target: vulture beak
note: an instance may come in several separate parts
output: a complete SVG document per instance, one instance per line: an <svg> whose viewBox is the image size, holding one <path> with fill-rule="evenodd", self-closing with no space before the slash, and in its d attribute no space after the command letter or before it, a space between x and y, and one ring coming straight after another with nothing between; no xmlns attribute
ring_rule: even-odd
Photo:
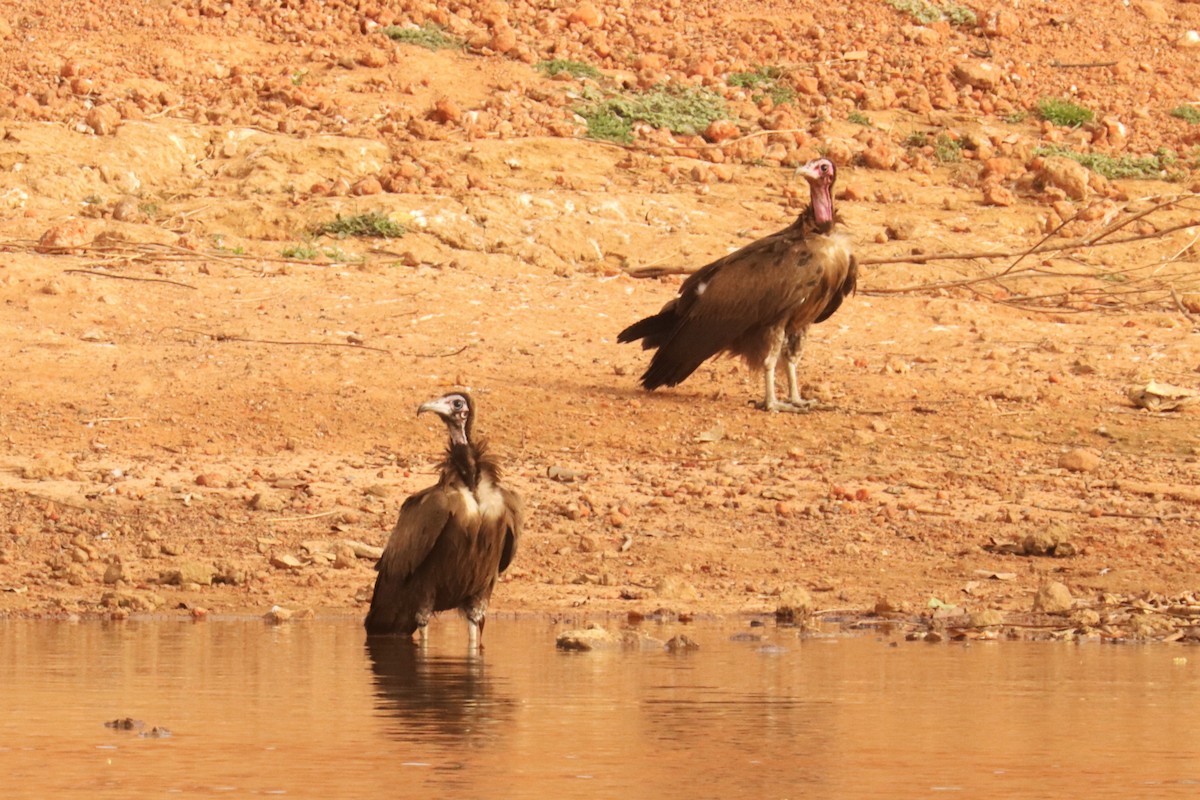
<svg viewBox="0 0 1200 800"><path fill-rule="evenodd" d="M420 405L417 411L417 415L427 412L433 412L444 418L452 417L454 412L447 398L443 397L428 401Z"/></svg>
<svg viewBox="0 0 1200 800"><path fill-rule="evenodd" d="M816 167L817 161L810 161L796 169L796 174L802 176L810 182L819 180L821 176Z"/></svg>

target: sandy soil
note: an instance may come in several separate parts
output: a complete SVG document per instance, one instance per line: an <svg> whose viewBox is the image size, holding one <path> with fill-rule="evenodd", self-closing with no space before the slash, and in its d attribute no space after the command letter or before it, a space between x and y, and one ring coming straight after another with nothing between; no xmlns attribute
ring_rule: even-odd
<svg viewBox="0 0 1200 800"><path fill-rule="evenodd" d="M1154 380L1200 389L1199 317L1174 301L1196 292L1195 127L1169 112L1194 100L1200 72L1186 32L1200 25L1200 3L977 5L978 26L922 25L880 0L831 14L826 3L455 3L253 2L147 3L106 0L41 8L0 0L0 613L52 614L288 608L364 611L374 574L370 547L382 545L405 496L431 482L445 434L415 406L457 384L478 393L480 422L531 509L522 553L492 601L495 611L765 612L809 594L816 608L930 613L930 599L966 610L1027 611L1045 580L1064 582L1080 606L1186 594L1200 587L1200 413L1136 409L1126 391ZM761 382L739 362L716 360L678 388L647 395L635 385L646 356L614 341L617 330L667 301L682 279L631 277L639 268L693 268L788 223L806 199L791 168L821 151L842 161L839 203L863 263L859 294L811 334L802 379L825 408L804 416L753 411ZM667 81L721 90L735 127L697 136L640 128L629 147L588 141L574 108L584 90L631 91ZM1121 157L1170 148L1180 156L1168 180L1060 179L1035 149L1045 143ZM1182 198L1119 230L1137 242L1001 259L916 262L915 254L1024 251L1078 213L1051 241L1082 239L1176 194ZM379 211L410 229L398 240L313 237L310 229L340 216ZM781 106L726 83L729 73L780 65L796 96ZM388 40L380 25L443 24L467 46L438 52ZM1040 98L1069 96L1095 110L1098 120L1075 130L1039 122L1031 112ZM534 65L558 57L599 67L600 80L549 78ZM962 144L962 161L938 160L938 136ZM938 286L1013 268L1001 282ZM283 256L300 245L318 249L311 261Z"/></svg>

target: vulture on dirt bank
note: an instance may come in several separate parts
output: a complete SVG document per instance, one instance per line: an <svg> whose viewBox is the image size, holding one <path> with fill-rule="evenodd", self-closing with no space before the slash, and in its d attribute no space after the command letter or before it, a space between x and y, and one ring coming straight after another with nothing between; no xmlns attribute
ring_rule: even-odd
<svg viewBox="0 0 1200 800"><path fill-rule="evenodd" d="M397 634L408 636L419 630L424 641L427 623L433 612L461 608L469 623L470 647L478 647L489 601L499 573L505 571L515 555L523 523L523 503L518 494L501 486L498 465L487 453L486 442L471 439L476 407L470 394L458 390L420 405L418 415L429 410L439 415L449 430L449 445L438 483L407 498L376 568L378 572L370 609L365 621L368 635Z"/></svg>
<svg viewBox="0 0 1200 800"><path fill-rule="evenodd" d="M647 390L680 384L708 359L720 353L742 356L752 369L762 368L766 374L764 400L754 405L768 411L804 411L816 404L801 398L796 371L808 326L828 319L855 288L857 268L848 237L834 212L832 188L836 178L835 164L824 158L809 162L796 171L808 181L812 202L791 225L709 264L686 278L678 295L654 315L634 323L619 334L618 342L642 341L643 348L657 350L640 381ZM789 393L787 401L776 400L774 371L782 353L786 360Z"/></svg>

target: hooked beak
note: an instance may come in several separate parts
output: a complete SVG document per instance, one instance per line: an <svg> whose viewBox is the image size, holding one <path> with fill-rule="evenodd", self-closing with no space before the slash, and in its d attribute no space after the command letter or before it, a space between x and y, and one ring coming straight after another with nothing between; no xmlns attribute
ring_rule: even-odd
<svg viewBox="0 0 1200 800"><path fill-rule="evenodd" d="M796 169L796 174L803 176L806 180L815 181L820 178L820 174L816 167L816 161L810 161Z"/></svg>
<svg viewBox="0 0 1200 800"><path fill-rule="evenodd" d="M417 415L427 412L433 412L443 417L449 417L454 413L448 401L444 398L433 399L420 405L417 411Z"/></svg>

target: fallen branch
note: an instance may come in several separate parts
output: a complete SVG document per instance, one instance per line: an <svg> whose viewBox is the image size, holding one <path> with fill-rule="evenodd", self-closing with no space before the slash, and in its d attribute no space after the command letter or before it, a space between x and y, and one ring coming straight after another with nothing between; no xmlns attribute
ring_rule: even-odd
<svg viewBox="0 0 1200 800"><path fill-rule="evenodd" d="M176 330L209 337L218 342L227 341L272 345L291 346L340 347L378 352L391 355L391 351L387 349L351 343L280 340L269 340L239 337L226 334L215 334L199 330L183 328L176 328Z"/></svg>
<svg viewBox="0 0 1200 800"><path fill-rule="evenodd" d="M101 277L131 281L163 283L193 290L197 290L198 287L184 283L167 279L157 278L151 278L123 275L105 272L97 270L81 269L66 269L63 273L83 274Z"/></svg>

